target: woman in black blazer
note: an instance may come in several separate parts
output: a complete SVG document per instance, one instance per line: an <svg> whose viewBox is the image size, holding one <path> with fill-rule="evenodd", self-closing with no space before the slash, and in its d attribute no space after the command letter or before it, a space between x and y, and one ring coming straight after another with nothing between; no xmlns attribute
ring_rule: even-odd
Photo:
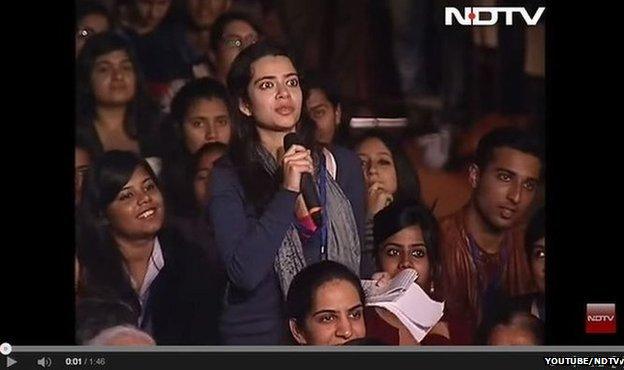
<svg viewBox="0 0 624 370"><path fill-rule="evenodd" d="M216 324L220 299L213 284L207 258L199 247L184 242L180 236L164 228L165 216L163 196L159 189L156 177L147 163L132 152L112 151L104 154L94 165L88 176L78 221L81 227L78 243L78 256L84 279L79 299L97 298L123 301L133 308L137 318L135 325L152 335L158 344L217 344Z"/></svg>

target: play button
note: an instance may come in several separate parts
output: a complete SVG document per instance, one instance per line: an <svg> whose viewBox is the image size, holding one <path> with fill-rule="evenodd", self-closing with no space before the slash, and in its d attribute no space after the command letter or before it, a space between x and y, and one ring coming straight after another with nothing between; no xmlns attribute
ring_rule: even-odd
<svg viewBox="0 0 624 370"><path fill-rule="evenodd" d="M12 366L13 365L17 363L17 361L9 357L7 357L7 362L6 366L7 368Z"/></svg>

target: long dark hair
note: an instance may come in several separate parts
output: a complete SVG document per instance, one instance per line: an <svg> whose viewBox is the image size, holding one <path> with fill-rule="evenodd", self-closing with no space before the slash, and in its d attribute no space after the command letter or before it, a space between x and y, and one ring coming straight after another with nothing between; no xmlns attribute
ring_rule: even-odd
<svg viewBox="0 0 624 370"><path fill-rule="evenodd" d="M106 216L106 211L138 167L144 168L157 185L157 178L147 162L132 152L120 151L105 152L92 166L85 183L84 196L79 208L77 222L80 229L77 242L77 257L85 272L85 285L87 293L101 294L103 289L108 292L112 292L125 301L137 304L135 296L123 267L123 257L110 233L109 221Z"/></svg>
<svg viewBox="0 0 624 370"><path fill-rule="evenodd" d="M281 181L281 172L272 177L264 168L257 155L256 148L261 143L256 128L255 118L243 115L238 108L234 110L235 134L230 145L229 156L233 163L240 178L248 200L254 205L256 211L260 214L278 189ZM239 101L249 102L249 97L247 89L252 78L251 64L265 56L284 56L290 59L298 72L294 59L283 49L263 41L252 45L244 49L235 59L227 76L227 83L232 107L239 107ZM297 133L301 138L307 148L312 150L315 163L318 163L319 151L314 139L314 132L315 126L313 122L307 115L303 107L306 97L303 95L300 120L297 124ZM300 75L300 84L304 83L304 78ZM302 86L302 94L305 89Z"/></svg>
<svg viewBox="0 0 624 370"><path fill-rule="evenodd" d="M102 55L117 51L122 51L126 52L133 66L136 78L136 91L134 97L127 107L124 125L124 130L129 137L136 140L140 139L148 135L147 133L155 122L158 112L158 106L148 95L143 74L135 52L128 40L113 31L95 35L88 40L81 51L76 62L76 126L93 126L96 113L96 103L91 81L91 77L95 64L96 59Z"/></svg>
<svg viewBox="0 0 624 370"><path fill-rule="evenodd" d="M191 105L200 99L219 99L225 104L231 119L234 110L231 106L228 93L224 85L216 80L207 77L188 81L174 97L171 104L171 113L163 129L168 130L163 141L166 145L161 176L163 187L167 195L167 208L170 213L185 217L197 215L197 208L192 184L195 175L196 153L190 153L186 146L183 127L185 117ZM234 136L234 127L231 121L232 136Z"/></svg>
<svg viewBox="0 0 624 370"><path fill-rule="evenodd" d="M389 135L382 131L374 129L365 132L353 142L352 147L355 151L366 139L375 138L381 141L390 151L393 157L397 181L397 192L393 195L395 200L400 199L412 199L421 200L420 187L420 182L417 173L412 166L409 160L398 143Z"/></svg>

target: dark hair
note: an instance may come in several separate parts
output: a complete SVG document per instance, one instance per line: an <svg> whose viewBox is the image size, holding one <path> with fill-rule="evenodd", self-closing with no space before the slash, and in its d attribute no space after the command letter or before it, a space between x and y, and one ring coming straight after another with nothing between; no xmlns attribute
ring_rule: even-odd
<svg viewBox="0 0 624 370"><path fill-rule="evenodd" d="M307 71L305 75L306 77L305 82L305 86L308 97L312 89L317 89L321 90L332 105L333 105L334 109L341 103L338 86L336 84L335 79L326 74L319 71Z"/></svg>
<svg viewBox="0 0 624 370"><path fill-rule="evenodd" d="M241 21L250 25L256 32L259 36L263 36L263 31L257 22L249 15L245 13L237 11L229 11L222 14L216 19L211 28L210 37L210 48L216 53L218 49L219 42L220 42L227 26L234 21Z"/></svg>
<svg viewBox="0 0 624 370"><path fill-rule="evenodd" d="M475 156L475 164L481 169L485 169L492 158L495 149L506 147L520 151L524 153L532 155L538 158L542 164L541 169L541 173L544 167L543 158L543 147L538 136L525 130L514 127L503 127L491 131L480 139Z"/></svg>
<svg viewBox="0 0 624 370"><path fill-rule="evenodd" d="M163 159L162 171L160 175L163 183L163 189L167 196L167 208L170 213L184 217L194 217L198 213L193 188L193 184L198 156L194 153L190 153L185 144L183 125L190 106L200 99L220 99L226 106L230 118L233 112L225 86L217 80L207 77L188 81L176 94L171 102L171 114L164 129L169 133L163 135L167 146L166 155Z"/></svg>
<svg viewBox="0 0 624 370"><path fill-rule="evenodd" d="M282 173L271 176L260 162L255 147L260 144L259 136L256 130L256 123L254 117L248 117L241 113L239 109L235 109L234 120L235 134L230 144L229 156L233 163L240 178L247 198L254 206L258 215L262 212L279 187L281 180ZM294 60L286 51L265 41L261 41L242 50L233 62L227 77L227 85L233 107L239 107L239 100L249 102L249 97L247 89L252 77L251 65L260 58L267 56L283 56L289 58L295 67ZM315 123L311 121L302 106L300 119L297 125L297 132L306 147L312 151L315 164L319 159L319 150L314 139ZM302 105L305 100L305 93L302 99Z"/></svg>
<svg viewBox="0 0 624 370"><path fill-rule="evenodd" d="M75 0L76 18L76 25L85 17L89 15L96 14L105 17L110 28L114 27L113 19L108 9L103 4L98 1L94 0Z"/></svg>
<svg viewBox="0 0 624 370"><path fill-rule="evenodd" d="M203 145L193 156L193 167L196 171L200 161L203 156L214 153L222 153L222 154L227 152L228 146L220 142L214 142L208 143Z"/></svg>
<svg viewBox="0 0 624 370"><path fill-rule="evenodd" d="M98 298L79 299L76 303L76 344L84 344L104 330L115 326L127 324L136 325L138 320L139 315L135 308L120 300L109 298L102 299Z"/></svg>
<svg viewBox="0 0 624 370"><path fill-rule="evenodd" d="M347 267L337 262L325 260L306 267L297 274L292 281L288 290L286 303L287 317L296 321L299 325L303 326L305 318L310 312L316 292L323 284L335 280L343 280L349 282L357 291L363 305L365 302L365 295L359 279L357 275Z"/></svg>
<svg viewBox="0 0 624 370"><path fill-rule="evenodd" d="M79 239L77 245L77 256L85 271L85 286L87 292L99 291L103 287L107 287L120 294L127 302L138 303L134 301L135 294L132 290L128 277L123 268L122 256L110 234L109 222L106 216L106 210L132 176L137 167L143 167L158 186L158 181L156 176L147 162L134 153L114 150L104 153L91 167L86 179L82 202L79 208L77 221L80 227Z"/></svg>
<svg viewBox="0 0 624 370"><path fill-rule="evenodd" d="M511 308L512 307L505 307L493 312L493 317L489 320L485 321L481 329L481 344L488 344L491 335L494 329L501 326L520 328L532 333L536 341L535 345L542 345L544 342L544 329L543 322L538 318L527 312Z"/></svg>
<svg viewBox="0 0 624 370"><path fill-rule="evenodd" d="M95 100L91 80L91 75L94 68L96 59L101 56L116 51L122 51L126 52L133 66L136 77L136 92L133 100L129 103L124 123L124 129L128 136L134 139L139 139L147 134L155 120L158 112L157 106L148 96L144 80L135 51L127 39L114 32L104 32L90 37L85 44L76 61L76 125L88 126L94 124L97 104Z"/></svg>
<svg viewBox="0 0 624 370"><path fill-rule="evenodd" d="M441 258L440 256L439 229L437 221L431 212L426 206L414 199L407 199L405 200L397 200L381 210L375 215L373 221L374 223L373 230L375 250L375 255L378 265L380 265L379 252L383 242L391 236L405 228L412 226L418 225L422 231L423 237L425 244L430 265L432 280L435 283L439 283Z"/></svg>
<svg viewBox="0 0 624 370"><path fill-rule="evenodd" d="M376 129L373 129L365 132L354 141L352 147L355 150L366 140L373 138L380 140L390 151L393 157L397 181L397 191L394 195L394 199L414 199L419 200L421 199L419 178L417 173L414 169L409 160L400 146L391 136L384 132Z"/></svg>
<svg viewBox="0 0 624 370"><path fill-rule="evenodd" d="M138 5L139 0L126 0L122 2L118 0L116 8L118 14L116 14L117 18L121 18L122 15L120 11L122 6L127 6L127 15L129 18L128 20L133 23L140 22L141 16L140 11ZM158 28L164 24L168 24L174 21L174 13L173 9L176 2L175 0L171 0L167 13L161 21L157 26Z"/></svg>
<svg viewBox="0 0 624 370"><path fill-rule="evenodd" d="M218 81L208 77L191 80L184 85L176 94L172 100L171 105L171 118L173 121L173 126L175 138L177 145L182 145L181 149L185 150L182 126L186 115L190 106L200 99L218 99L222 100L226 107L230 116L232 116L233 110L230 104L226 87Z"/></svg>
<svg viewBox="0 0 624 370"><path fill-rule="evenodd" d="M525 250L528 260L531 261L532 252L534 243L545 236L545 210L543 206L535 212L530 221L525 233Z"/></svg>

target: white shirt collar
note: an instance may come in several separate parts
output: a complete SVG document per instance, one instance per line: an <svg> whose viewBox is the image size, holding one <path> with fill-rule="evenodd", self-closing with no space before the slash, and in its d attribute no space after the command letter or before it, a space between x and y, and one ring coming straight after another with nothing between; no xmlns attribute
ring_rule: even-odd
<svg viewBox="0 0 624 370"><path fill-rule="evenodd" d="M160 243L158 238L156 236L153 249L151 254L149 258L147 270L141 286L139 289L136 289L136 283L130 274L130 279L134 288L138 291L138 295L142 306L146 303L151 285L158 275L161 269L164 267L165 263Z"/></svg>

